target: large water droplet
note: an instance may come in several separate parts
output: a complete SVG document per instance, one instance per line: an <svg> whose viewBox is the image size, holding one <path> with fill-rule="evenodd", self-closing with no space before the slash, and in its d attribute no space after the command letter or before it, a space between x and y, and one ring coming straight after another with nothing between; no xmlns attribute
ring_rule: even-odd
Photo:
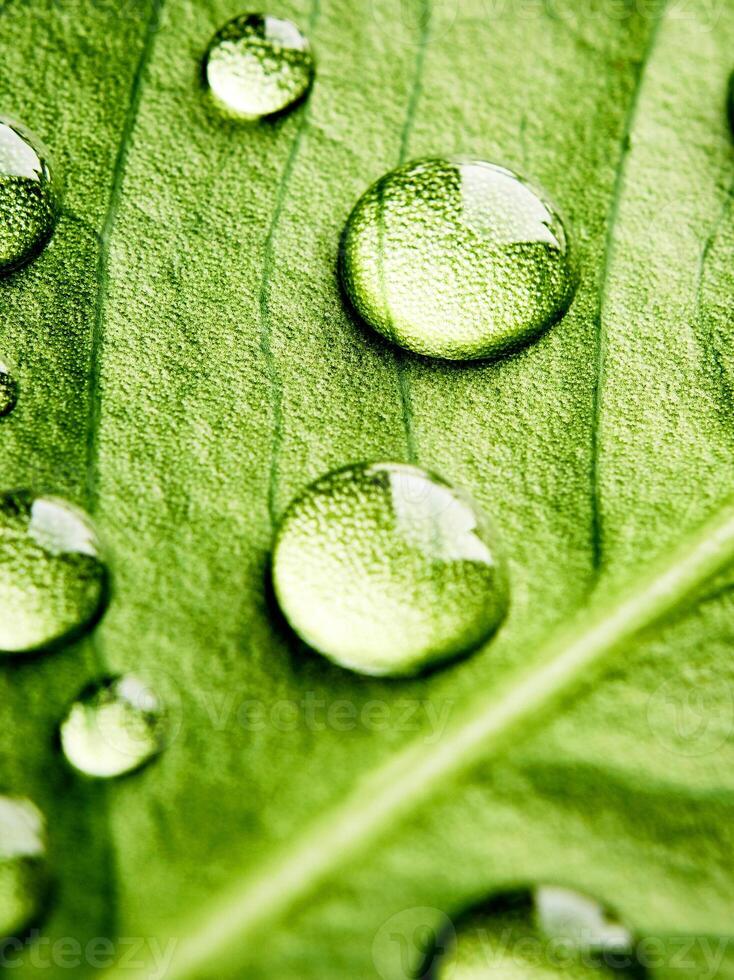
<svg viewBox="0 0 734 980"><path fill-rule="evenodd" d="M209 89L221 107L238 117L253 120L276 114L295 104L306 94L313 80L314 62L309 43L297 26L290 21L255 13L250 13L235 18L226 24L213 38L205 55L204 70Z"/></svg>
<svg viewBox="0 0 734 980"><path fill-rule="evenodd" d="M481 980L498 977L508 980L599 980L605 977L644 977L636 954L634 937L595 900L566 889L542 886L531 892L519 892L501 896L463 918L447 937L440 937L427 963L422 965L422 976L439 980Z"/></svg>
<svg viewBox="0 0 734 980"><path fill-rule="evenodd" d="M18 384L15 378L4 364L0 361L0 418L10 414L17 404L18 394Z"/></svg>
<svg viewBox="0 0 734 980"><path fill-rule="evenodd" d="M59 195L47 152L39 140L21 125L0 117L0 273L15 269L36 255L45 246L53 231L59 214Z"/></svg>
<svg viewBox="0 0 734 980"><path fill-rule="evenodd" d="M116 777L139 768L163 748L165 733L165 718L162 706L156 694L140 678L130 675L104 681L88 688L72 706L60 729L61 746L67 759L74 768L88 776L104 778Z"/></svg>
<svg viewBox="0 0 734 980"><path fill-rule="evenodd" d="M273 556L273 582L279 604L293 628L308 644L341 665L363 673L382 675L407 675L476 647L496 629L506 612L507 592L504 564L499 560L492 534L473 502L463 493L416 467L391 463L354 465L331 473L310 486L289 508L278 531Z"/></svg>
<svg viewBox="0 0 734 980"><path fill-rule="evenodd" d="M45 826L42 815L30 801L0 795L0 940L22 937L23 933L36 922L43 909L48 893L48 871L46 853Z"/></svg>
<svg viewBox="0 0 734 980"><path fill-rule="evenodd" d="M348 219L342 239L340 270L345 291L357 313L378 332L409 351L444 359L465 360L484 358L508 352L531 340L564 314L575 292L576 274L566 229L556 210L541 193L509 170L484 162L426 158L401 167L378 180L358 202Z"/></svg>
<svg viewBox="0 0 734 980"><path fill-rule="evenodd" d="M74 636L92 623L100 612L106 595L107 573L99 554L99 545L90 520L84 512L65 501L52 497L34 496L30 491L13 491L0 496L0 653L9 654L33 652Z"/></svg>

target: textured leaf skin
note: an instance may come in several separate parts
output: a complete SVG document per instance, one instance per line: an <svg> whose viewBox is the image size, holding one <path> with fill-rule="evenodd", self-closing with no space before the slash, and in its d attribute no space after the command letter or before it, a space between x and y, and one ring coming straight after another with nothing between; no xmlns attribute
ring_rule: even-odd
<svg viewBox="0 0 734 980"><path fill-rule="evenodd" d="M299 832L400 746L419 737L429 752L439 719L461 710L462 696L496 684L597 588L604 589L704 517L731 488L732 446L727 355L732 153L724 106L734 15L705 3L650 5L593 8L568 1L533 7L447 0L434 9L427 33L422 5L325 3L278 5L311 35L318 60L317 82L308 104L275 123L246 128L218 118L202 97L198 62L213 31L237 11L225 3L10 3L2 10L3 108L39 132L67 174L66 212L50 246L37 262L3 281L2 355L19 363L23 400L2 426L4 483L58 491L93 510L112 557L115 586L112 606L94 638L52 658L0 666L6 721L0 740L0 777L5 787L31 795L48 814L58 885L48 936L175 936L180 921ZM624 652L609 675L541 733L460 780L438 787L435 799L261 937L196 976L373 978L372 939L395 911L425 905L453 914L496 889L527 880L557 880L605 898L642 934L721 934L732 928L731 597L719 591ZM417 681L390 683L351 676L299 647L279 620L264 584L274 521L294 494L327 469L360 459L412 457L472 492L499 526L512 561L513 606L501 635L472 659ZM435 153L485 157L526 173L546 187L576 228L583 281L569 316L539 343L510 359L465 369L396 355L345 314L335 277L339 233L351 206L366 186L401 159ZM142 773L105 788L82 782L64 770L54 739L55 725L76 690L100 671L156 669L163 692L181 704L181 731L166 755ZM348 729L272 720L256 728L238 713L243 703L304 702L386 703L391 726ZM705 692L715 749L684 755L653 700L673 691Z"/></svg>

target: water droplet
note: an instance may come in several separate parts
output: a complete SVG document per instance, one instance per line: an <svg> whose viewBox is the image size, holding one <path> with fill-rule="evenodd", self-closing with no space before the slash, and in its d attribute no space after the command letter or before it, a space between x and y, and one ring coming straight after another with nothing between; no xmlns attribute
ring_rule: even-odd
<svg viewBox="0 0 734 980"><path fill-rule="evenodd" d="M340 256L340 273L346 293L359 316L377 331L401 347L417 353L450 360L470 360L494 356L511 351L533 339L565 313L576 289L576 271L564 223L546 197L509 170L481 161L424 159L400 167L377 181L358 202L345 225Z"/></svg>
<svg viewBox="0 0 734 980"><path fill-rule="evenodd" d="M107 574L99 555L99 545L90 520L84 512L60 498L37 496L28 491L13 491L0 495L0 653L13 654L38 651L62 640L70 639L92 623L101 611L106 596Z"/></svg>
<svg viewBox="0 0 734 980"><path fill-rule="evenodd" d="M57 221L60 202L58 188L53 176L48 153L39 140L20 124L0 117L0 272L5 273L14 270L39 253L49 240Z"/></svg>
<svg viewBox="0 0 734 980"><path fill-rule="evenodd" d="M354 465L331 473L310 486L289 508L278 530L273 557L274 590L286 618L303 640L337 663L362 673L381 675L408 675L474 648L497 628L506 611L507 591L504 564L499 560L491 531L469 497L417 467L391 463Z"/></svg>
<svg viewBox="0 0 734 980"><path fill-rule="evenodd" d="M543 885L532 892L524 891L500 896L462 918L453 932L439 939L423 967L422 976L436 980L478 980L500 976L505 980L552 980L559 977L568 980L600 980L604 977L640 977L644 975L635 952L635 941L629 930L622 926L595 901L570 890Z"/></svg>
<svg viewBox="0 0 734 980"><path fill-rule="evenodd" d="M135 676L128 675L97 683L88 688L72 706L60 729L61 744L66 758L73 767L88 776L104 778L116 777L139 768L163 749L165 734L165 713L158 697L147 684Z"/></svg>
<svg viewBox="0 0 734 980"><path fill-rule="evenodd" d="M249 13L230 20L212 39L204 59L204 71L208 86L218 104L228 112L240 118L255 120L276 114L292 106L306 94L313 80L314 62L309 42L294 23L290 21L255 13Z"/></svg>
<svg viewBox="0 0 734 980"><path fill-rule="evenodd" d="M623 953L633 948L634 940L629 930L611 913L595 900L572 890L555 886L540 886L535 891L534 896L536 920L539 931L548 938L560 940L578 949L602 952L609 951Z"/></svg>
<svg viewBox="0 0 734 980"><path fill-rule="evenodd" d="M0 419L10 414L17 404L18 394L18 384L16 380L5 365L0 362Z"/></svg>
<svg viewBox="0 0 734 980"><path fill-rule="evenodd" d="M19 938L38 920L47 899L49 884L44 819L37 809L29 800L0 796L0 940Z"/></svg>

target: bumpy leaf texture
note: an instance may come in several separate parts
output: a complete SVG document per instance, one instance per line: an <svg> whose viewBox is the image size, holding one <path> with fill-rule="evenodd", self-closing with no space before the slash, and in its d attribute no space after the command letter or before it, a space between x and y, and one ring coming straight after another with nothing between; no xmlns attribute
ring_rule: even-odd
<svg viewBox="0 0 734 980"><path fill-rule="evenodd" d="M141 956L172 937L178 944L168 977L405 978L400 944L385 944L385 923L399 912L429 923L518 882L553 881L598 896L643 936L726 935L732 928L734 816L733 602L725 573L707 587L707 563L666 603L651 602L638 569L717 511L734 480L730 295L734 161L724 102L734 46L734 8L702 0L625 3L342 0L278 4L310 34L319 62L310 101L276 122L247 127L221 119L203 97L199 61L213 32L235 12L229 0L7 0L0 12L0 107L42 135L66 177L65 212L50 246L37 261L2 281L1 354L18 365L22 400L1 427L3 483L61 493L92 511L107 544L115 580L111 609L92 637L56 655L0 665L0 778L4 789L31 796L47 815L56 887L43 934L46 938L141 937ZM279 620L265 584L274 524L293 495L330 467L375 458L414 459L472 492L500 529L512 565L512 610L500 634L473 657L422 679L396 682L349 675L303 648ZM583 280L569 315L533 347L494 363L457 367L396 354L345 313L335 274L339 234L351 206L367 185L401 160L433 153L481 157L523 172L548 189L574 227ZM146 671L175 709L176 736L161 758L140 773L105 786L81 780L63 765L54 736L67 704L91 677L125 670ZM619 609L618 595L641 597L637 638L617 645L603 673L576 662L563 678L577 695L527 701L517 676L541 686L550 635L592 597L602 621ZM510 738L488 740L485 758L453 738L478 706L499 714L510 699L519 712ZM395 760L428 776L397 794L389 779ZM685 547L664 565L672 575L692 557ZM703 976L701 942L688 975ZM681 976L668 956L657 975ZM567 635L589 639L588 620Z"/></svg>

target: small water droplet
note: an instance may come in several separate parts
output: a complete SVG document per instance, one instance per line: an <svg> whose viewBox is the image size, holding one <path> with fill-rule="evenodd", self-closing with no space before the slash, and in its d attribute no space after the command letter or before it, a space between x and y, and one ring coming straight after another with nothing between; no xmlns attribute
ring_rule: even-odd
<svg viewBox="0 0 734 980"><path fill-rule="evenodd" d="M71 707L60 728L61 745L68 762L81 773L92 777L111 778L136 770L161 751L165 737L165 714L159 698L147 684L132 674L97 683L88 688Z"/></svg>
<svg viewBox="0 0 734 980"><path fill-rule="evenodd" d="M421 976L435 980L479 980L499 976L506 980L600 980L604 977L640 977L646 975L639 965L633 935L594 900L573 891L552 886L541 886L532 891L516 892L496 897L484 906L465 915L448 937L441 937L422 968Z"/></svg>
<svg viewBox="0 0 734 980"><path fill-rule="evenodd" d="M218 104L228 112L240 118L254 120L274 115L294 105L308 92L314 76L314 62L309 42L296 25L290 21L255 13L249 13L232 19L214 36L205 55L204 72L208 86Z"/></svg>
<svg viewBox="0 0 734 980"><path fill-rule="evenodd" d="M507 609L507 590L504 563L499 559L492 533L470 497L417 467L391 463L354 465L334 472L313 483L289 508L278 530L273 555L273 582L278 601L291 626L307 643L337 663L359 672L378 675L409 675L474 648L497 628Z"/></svg>
<svg viewBox="0 0 734 980"><path fill-rule="evenodd" d="M49 159L49 155L41 142L23 126L5 118L0 118L0 272L5 273L14 270L38 254L48 242L57 221L60 202L58 188Z"/></svg>
<svg viewBox="0 0 734 980"><path fill-rule="evenodd" d="M17 939L38 920L47 899L49 881L46 848L45 824L42 815L30 801L18 798L0 796L0 940Z"/></svg>
<svg viewBox="0 0 734 980"><path fill-rule="evenodd" d="M500 355L529 342L565 313L576 289L576 272L565 224L545 196L511 171L482 161L423 159L398 168L377 181L360 199L348 219L342 239L339 268L345 292L359 316L375 330L403 348L423 355L452 360L472 360Z"/></svg>
<svg viewBox="0 0 734 980"><path fill-rule="evenodd" d="M10 414L16 406L18 398L18 384L15 378L4 364L0 361L0 419Z"/></svg>
<svg viewBox="0 0 734 980"><path fill-rule="evenodd" d="M100 558L97 538L88 516L78 508L58 498L39 496L22 490L0 494L0 653L11 654L34 652L76 635L93 622L101 611L106 596L107 571Z"/></svg>

